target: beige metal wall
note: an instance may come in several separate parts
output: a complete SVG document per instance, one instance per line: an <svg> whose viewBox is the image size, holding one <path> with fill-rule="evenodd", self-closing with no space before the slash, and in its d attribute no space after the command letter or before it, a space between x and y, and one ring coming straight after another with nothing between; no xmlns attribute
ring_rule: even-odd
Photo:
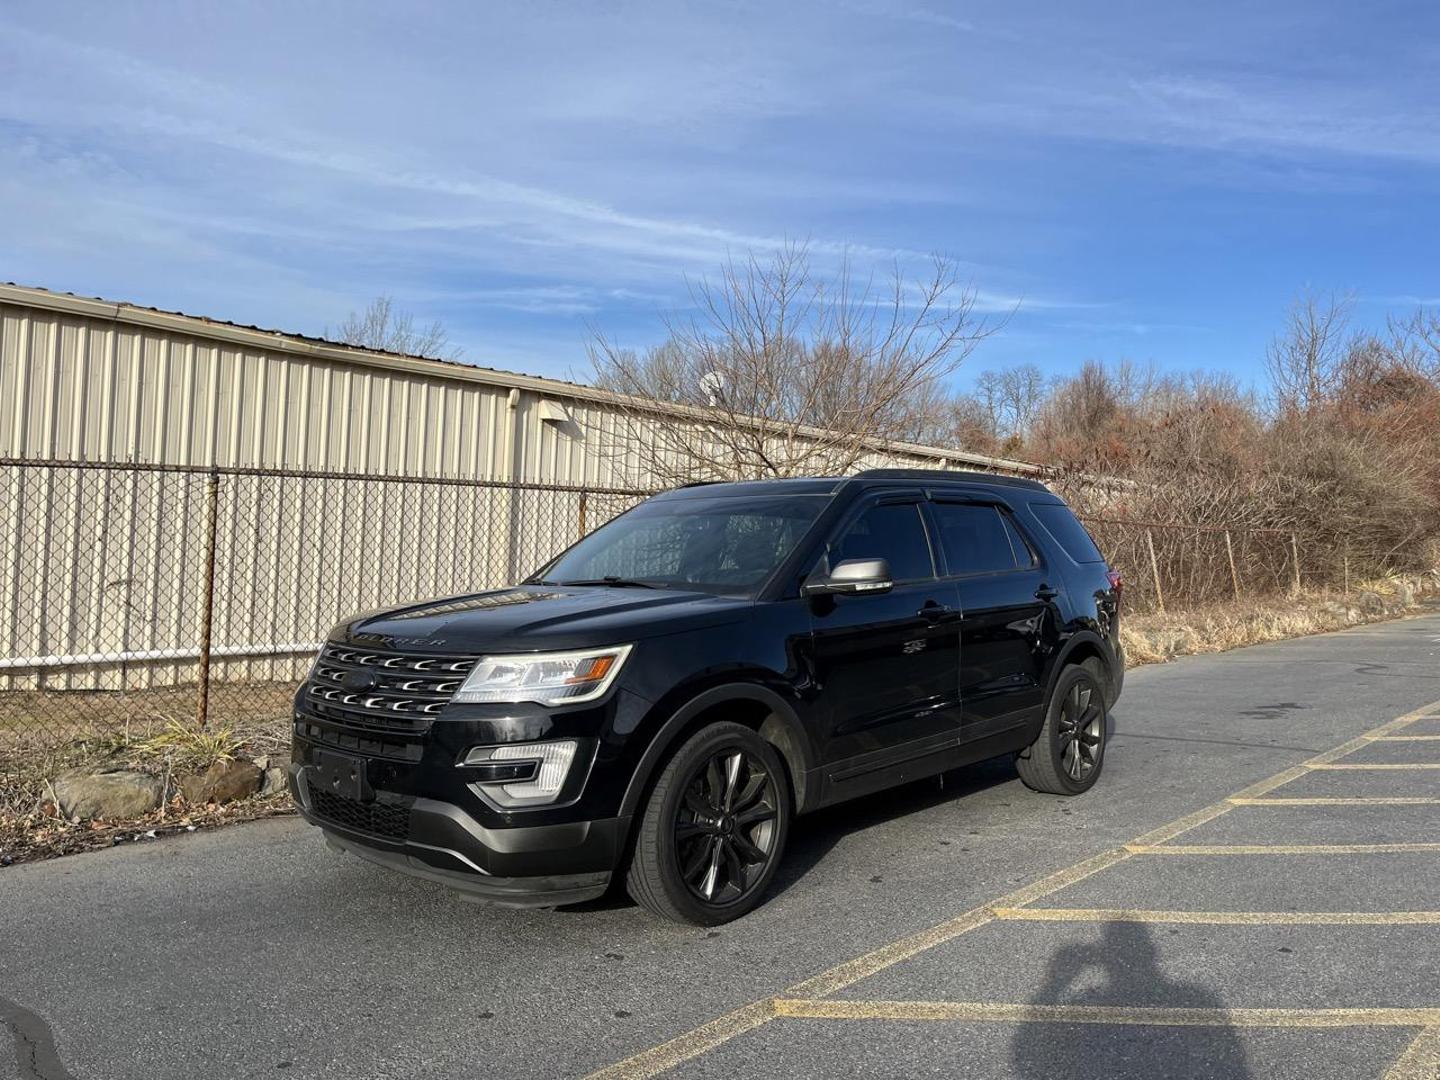
<svg viewBox="0 0 1440 1080"><path fill-rule="evenodd" d="M445 478L611 488L649 485L621 458L620 411L604 392L555 380L384 354L150 309L0 285L0 458L345 472L398 478ZM306 645L348 610L506 583L575 538L577 527L594 528L627 505L625 496L597 499L582 513L574 493L479 492L382 480L270 482L225 478L217 530L216 644L239 653L221 658L218 674L247 678L292 678L300 660L267 658L263 650ZM0 476L0 689L144 687L192 678L201 582L204 477L7 467ZM908 446L876 452L874 464L959 464L1026 472L1027 466L949 451ZM172 659L50 664L58 658L159 652L181 653ZM368 552L364 566L337 564L344 552Z"/></svg>
<svg viewBox="0 0 1440 1080"><path fill-rule="evenodd" d="M616 460L619 415L609 396L590 387L495 370L382 354L287 335L125 305L0 285L0 456L347 471L405 476L440 476L622 486L638 479ZM877 462L970 465L1022 473L1034 467L951 450L907 446L876 454ZM544 418L559 407L570 420Z"/></svg>

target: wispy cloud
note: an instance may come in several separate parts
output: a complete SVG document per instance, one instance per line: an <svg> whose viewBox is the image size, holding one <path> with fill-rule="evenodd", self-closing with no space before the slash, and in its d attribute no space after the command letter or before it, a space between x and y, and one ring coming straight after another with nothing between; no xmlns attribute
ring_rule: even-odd
<svg viewBox="0 0 1440 1080"><path fill-rule="evenodd" d="M6 276L313 331L382 292L448 325L476 356L515 358L534 348L533 370L576 362L587 322L639 341L657 332L659 314L689 303L686 285L730 259L803 241L821 266L922 272L932 251L958 256L979 312L1003 318L1012 348L1074 353L1137 338L1182 352L1193 345L1181 307L1209 289L1214 307L1282 306L1295 268L1268 254L1308 243L1345 199L1387 207L1440 161L1439 70L1422 46L1440 27L1421 13L1405 39L1373 33L1365 18L1289 0L1274 9L1077 12L1056 0L979 12L923 0L622 6L570 3L514 8L442 2L409 10L357 1L339 26L325 9L273 0L203 7L161 23L152 8L110 4L85 11L18 0L0 10L0 214L6 222ZM1359 283L1374 295L1434 296L1440 279ZM1406 206L1420 233L1429 221L1419 200Z"/></svg>

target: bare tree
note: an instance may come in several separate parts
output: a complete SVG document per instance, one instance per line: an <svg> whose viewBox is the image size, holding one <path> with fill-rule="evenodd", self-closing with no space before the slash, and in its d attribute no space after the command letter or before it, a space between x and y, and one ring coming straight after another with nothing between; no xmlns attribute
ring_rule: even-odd
<svg viewBox="0 0 1440 1080"><path fill-rule="evenodd" d="M392 297L380 296L370 302L363 311L352 312L337 330L326 328L325 336L358 347L379 351L438 359L459 360L463 350L451 344L447 332L439 321L432 322L428 327L417 328L412 314L397 310Z"/></svg>
<svg viewBox="0 0 1440 1080"><path fill-rule="evenodd" d="M1332 294L1322 297L1308 291L1293 302L1288 312L1284 330L1273 339L1267 351L1267 368L1274 390L1277 407L1282 411L1309 412L1322 406L1335 387L1348 344L1349 323L1354 304L1353 296Z"/></svg>
<svg viewBox="0 0 1440 1080"><path fill-rule="evenodd" d="M1047 399L1047 380L1042 371L1033 364L1019 364L1012 367L983 371L977 379L974 396L988 414L992 425L1001 439L1018 442L1026 438Z"/></svg>
<svg viewBox="0 0 1440 1080"><path fill-rule="evenodd" d="M789 247L765 258L753 254L723 267L716 281L703 281L692 288L697 317L668 321L666 342L641 353L624 349L597 335L588 349L598 384L624 395L624 460L650 484L794 475L852 470L890 442L911 437L930 421L941 384L993 329L974 317L974 292L957 285L952 264L939 258L922 280L908 279L897 269L884 288L854 279L847 262L833 276L818 276L804 247Z"/></svg>

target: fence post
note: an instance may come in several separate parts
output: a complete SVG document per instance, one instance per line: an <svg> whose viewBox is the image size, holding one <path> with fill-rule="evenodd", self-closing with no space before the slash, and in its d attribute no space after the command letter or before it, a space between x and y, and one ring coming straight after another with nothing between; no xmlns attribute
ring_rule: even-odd
<svg viewBox="0 0 1440 1080"><path fill-rule="evenodd" d="M1296 534L1292 531L1290 534L1290 541L1292 557L1292 565L1293 577L1292 582L1294 594L1298 595L1301 589L1301 581L1299 560L1298 545Z"/></svg>
<svg viewBox="0 0 1440 1080"><path fill-rule="evenodd" d="M1154 583L1158 610L1162 615L1165 611L1161 581L1153 539L1152 531L1147 528L1145 534Z"/></svg>
<svg viewBox="0 0 1440 1080"><path fill-rule="evenodd" d="M1234 598L1238 600L1240 596L1240 589L1236 564L1234 559L1231 532L1227 529L1224 534L1227 557L1231 577Z"/></svg>
<svg viewBox="0 0 1440 1080"><path fill-rule="evenodd" d="M202 592L202 623L197 681L198 687L196 722L199 728L205 728L208 722L211 656L213 624L218 498L219 479L218 472L212 470L208 475L206 489L206 508L204 580Z"/></svg>
<svg viewBox="0 0 1440 1080"><path fill-rule="evenodd" d="M588 493L582 490L579 495L578 514L578 534L577 539L583 538L586 534L587 530L587 499Z"/></svg>

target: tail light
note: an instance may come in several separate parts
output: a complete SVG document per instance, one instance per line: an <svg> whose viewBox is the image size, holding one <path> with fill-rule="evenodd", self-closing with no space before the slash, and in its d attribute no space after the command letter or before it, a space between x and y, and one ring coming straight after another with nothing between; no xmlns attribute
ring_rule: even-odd
<svg viewBox="0 0 1440 1080"><path fill-rule="evenodd" d="M1118 571L1111 569L1105 574L1112 589L1118 594L1123 589L1123 579Z"/></svg>

